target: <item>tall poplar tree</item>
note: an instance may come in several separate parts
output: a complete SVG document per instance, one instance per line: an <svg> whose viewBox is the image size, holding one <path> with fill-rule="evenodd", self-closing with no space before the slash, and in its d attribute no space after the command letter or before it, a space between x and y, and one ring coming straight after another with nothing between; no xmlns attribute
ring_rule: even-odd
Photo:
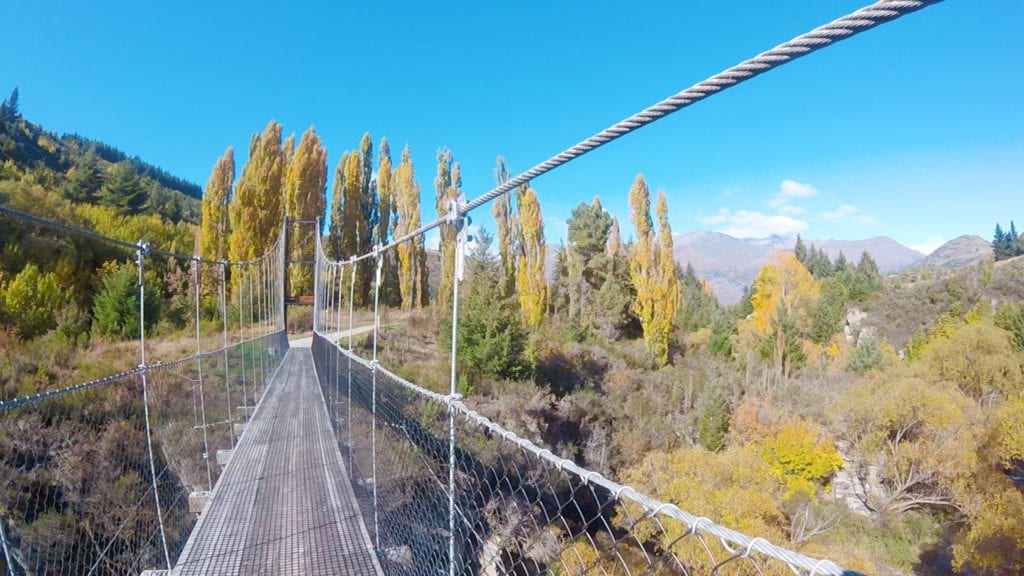
<svg viewBox="0 0 1024 576"><path fill-rule="evenodd" d="M546 308L548 297L548 289L544 268L547 248L543 230L543 222L540 205L535 191L527 186L519 196L517 204L519 211L520 246L517 264L517 281L519 300L524 322L528 327L536 327L541 324Z"/></svg>
<svg viewBox="0 0 1024 576"><path fill-rule="evenodd" d="M297 220L321 220L321 226L325 210L326 196L327 151L312 125L302 136L298 147L293 154L289 163L285 182L287 218ZM291 260L306 261L313 260L315 251L315 238L309 238L306 233L311 232L321 235L321 228L303 224L292 227L296 234L289 248ZM289 271L293 291L298 294L311 294L313 286L313 266L292 264Z"/></svg>
<svg viewBox="0 0 1024 576"><path fill-rule="evenodd" d="M492 214L496 220L499 254L505 280L504 290L507 295L515 291L516 260L514 254L513 207L511 201L510 194L505 194L495 199L492 208ZM511 176L504 157L498 156L495 171L495 179L499 186L509 180Z"/></svg>
<svg viewBox="0 0 1024 576"><path fill-rule="evenodd" d="M359 256L371 250L370 224L364 217L364 209L362 166L362 158L358 152L351 152L347 157L343 190L342 219L339 223L343 228L342 232L344 257ZM368 304L369 295L368 270L372 275L374 263L364 263L357 268L354 293L354 306L364 306Z"/></svg>
<svg viewBox="0 0 1024 576"><path fill-rule="evenodd" d="M676 265L672 254L673 242L667 216L667 203L663 192L659 192L657 207L659 230L656 236L650 214L650 193L642 175L638 175L630 191L631 218L636 229L636 240L631 248L630 261L630 275L636 291L634 310L642 326L645 343L659 365L668 364L668 344L672 329L672 322L680 304L681 294Z"/></svg>
<svg viewBox="0 0 1024 576"><path fill-rule="evenodd" d="M610 261L610 265L614 270L614 258L620 255L623 246L622 243L619 223L616 217L612 217L611 224L609 231L605 252Z"/></svg>
<svg viewBox="0 0 1024 576"><path fill-rule="evenodd" d="M400 163L394 174L396 214L395 227L395 237L402 237L421 226L420 201L420 187L416 182L410 151L408 145L403 150ZM426 300L426 290L427 286L425 260L423 253L422 238L418 237L398 245L398 275L403 309L410 309L424 305Z"/></svg>
<svg viewBox="0 0 1024 576"><path fill-rule="evenodd" d="M371 252L376 241L377 229L378 206L372 172L372 146L368 132L362 139L359 151L345 152L336 170L332 201L330 243L335 258L346 259ZM355 284L354 305L365 306L372 303L371 289L375 272L375 263L362 263L357 270Z"/></svg>
<svg viewBox="0 0 1024 576"><path fill-rule="evenodd" d="M444 148L437 152L438 167L434 183L435 189L437 215L442 218L448 215L450 202L458 198L461 190L460 167L458 163L453 163L453 157L450 149ZM447 310L451 305L451 301L454 279L455 266L454 259L457 231L454 225L445 223L439 227L440 237L439 249L441 264L441 280L438 287L436 302L440 310Z"/></svg>
<svg viewBox="0 0 1024 576"><path fill-rule="evenodd" d="M394 176L389 144L386 138L382 138L379 149L377 181L378 199L378 214L377 229L375 235L378 243L385 244L390 241L392 229L396 218L396 206ZM384 255L383 276L383 283L381 295L383 302L390 306L400 306L401 298L395 252L389 250Z"/></svg>
<svg viewBox="0 0 1024 576"><path fill-rule="evenodd" d="M340 260L346 258L345 239L344 212L343 214L344 200L345 170L348 160L349 151L344 151L336 167L332 189L331 216L331 224L328 237L328 244L330 248L332 258Z"/></svg>
<svg viewBox="0 0 1024 576"><path fill-rule="evenodd" d="M202 258L210 260L224 260L228 258L230 223L228 215L228 204L235 175L235 164L233 148L229 146L222 157L217 160L208 179L202 201L202 217L199 238L199 253Z"/></svg>
<svg viewBox="0 0 1024 576"><path fill-rule="evenodd" d="M229 206L229 214L232 231L229 243L229 256L232 261L249 260L265 254L273 244L279 234L283 219L283 186L286 167L286 154L281 142L282 126L272 119L262 133L254 134L250 142L249 158L238 180L235 191Z"/></svg>

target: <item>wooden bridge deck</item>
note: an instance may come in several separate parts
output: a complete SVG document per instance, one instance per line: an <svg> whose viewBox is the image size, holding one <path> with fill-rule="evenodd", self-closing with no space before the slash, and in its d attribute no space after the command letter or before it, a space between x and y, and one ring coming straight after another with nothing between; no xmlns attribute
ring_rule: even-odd
<svg viewBox="0 0 1024 576"><path fill-rule="evenodd" d="M173 576L200 575L287 575L382 574L359 511L340 453L331 430L324 400L315 377L311 351L307 348L292 348L249 424L172 572Z"/></svg>

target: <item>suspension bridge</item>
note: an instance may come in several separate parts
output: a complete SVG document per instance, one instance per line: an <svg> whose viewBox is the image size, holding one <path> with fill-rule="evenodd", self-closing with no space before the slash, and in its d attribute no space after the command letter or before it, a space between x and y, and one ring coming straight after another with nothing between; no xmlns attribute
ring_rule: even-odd
<svg viewBox="0 0 1024 576"><path fill-rule="evenodd" d="M650 497L524 439L473 410L471 400L458 395L456 346L452 345L450 393L441 395L400 377L377 360L383 254L440 226L457 228L456 278L460 279L466 244L466 217L472 210L559 166L658 119L776 67L937 2L930 0L882 0L799 36L694 85L578 143L473 200L452 202L449 214L348 261L330 261L315 234L313 337L289 343L286 332L288 225L262 257L246 262L220 262L114 239L5 206L0 213L28 227L78 235L111 246L137 267L138 365L122 372L62 388L0 401L0 535L2 571L7 576L101 574L489 574L773 574L830 575L851 574L827 559L812 558ZM183 358L162 359L146 336L146 269L172 261L188 264L195 352ZM356 324L351 295L359 266L376 269L372 324ZM458 280L453 292L452 339L458 335ZM355 347L356 335L368 342Z"/></svg>

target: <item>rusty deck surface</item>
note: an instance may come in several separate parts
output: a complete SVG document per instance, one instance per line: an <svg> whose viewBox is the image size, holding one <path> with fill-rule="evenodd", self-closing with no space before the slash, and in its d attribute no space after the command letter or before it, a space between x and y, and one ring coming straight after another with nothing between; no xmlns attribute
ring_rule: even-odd
<svg viewBox="0 0 1024 576"><path fill-rule="evenodd" d="M340 453L331 430L324 400L316 380L310 349L292 347L248 426L171 574L176 576L197 575L293 575L382 574L361 516Z"/></svg>

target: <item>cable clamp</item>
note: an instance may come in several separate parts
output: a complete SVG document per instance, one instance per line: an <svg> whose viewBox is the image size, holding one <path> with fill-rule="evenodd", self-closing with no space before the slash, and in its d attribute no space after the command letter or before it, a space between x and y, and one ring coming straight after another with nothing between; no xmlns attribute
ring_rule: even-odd
<svg viewBox="0 0 1024 576"><path fill-rule="evenodd" d="M459 211L460 205L460 200L464 200L464 196L460 196L460 198L449 200L447 219L448 223L456 226L460 217Z"/></svg>
<svg viewBox="0 0 1024 576"><path fill-rule="evenodd" d="M138 251L142 256L147 257L149 256L151 251L151 247L149 243L144 240L140 240L136 244Z"/></svg>

